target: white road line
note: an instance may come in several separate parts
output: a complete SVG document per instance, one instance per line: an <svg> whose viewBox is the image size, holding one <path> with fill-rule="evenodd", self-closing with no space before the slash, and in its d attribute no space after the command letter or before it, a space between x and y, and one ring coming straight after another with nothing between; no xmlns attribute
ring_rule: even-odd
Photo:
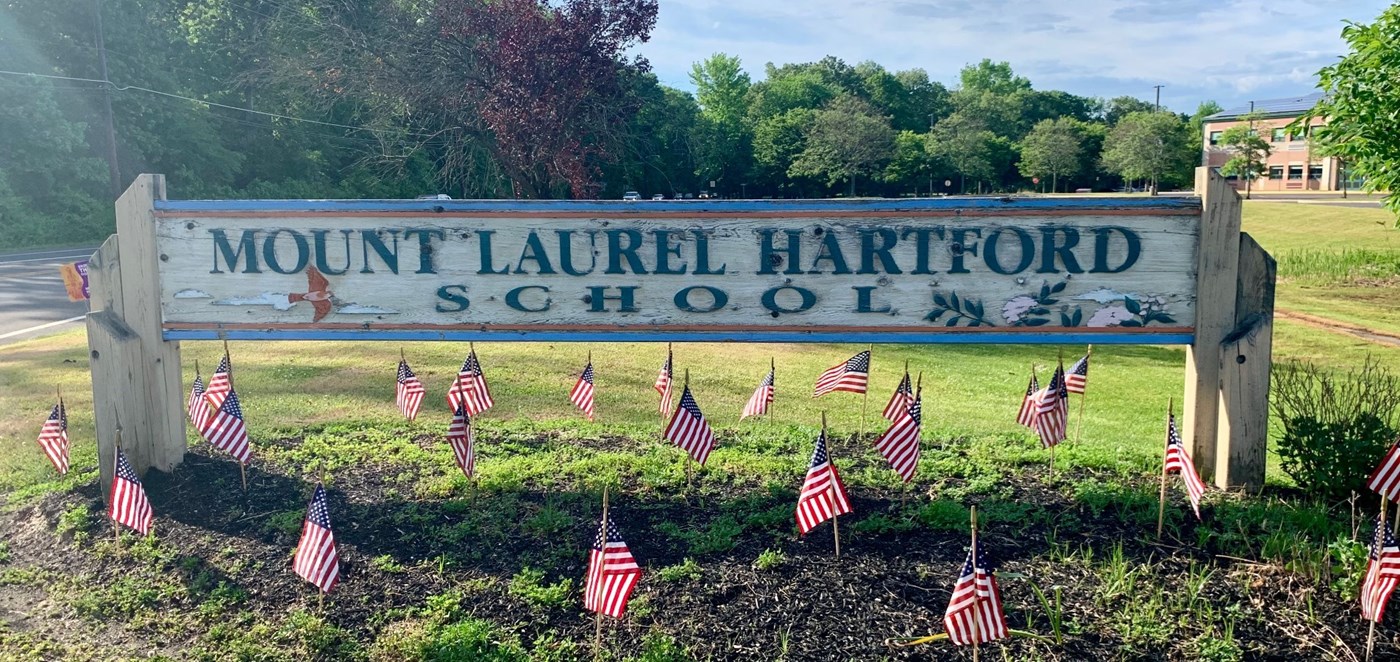
<svg viewBox="0 0 1400 662"><path fill-rule="evenodd" d="M90 249L84 248L58 249L54 250L13 253L0 255L0 261L12 257L40 255L63 254L79 253L85 251L89 253L95 252L97 246Z"/></svg>
<svg viewBox="0 0 1400 662"><path fill-rule="evenodd" d="M15 260L8 260L0 257L0 265L25 263L32 262L51 262L57 264L61 264L64 262L55 262L55 260L66 260L70 259L77 260L89 258L92 254L90 251L86 253L77 253L39 258L35 258Z"/></svg>
<svg viewBox="0 0 1400 662"><path fill-rule="evenodd" d="M51 322L2 334L0 334L0 340L28 333L81 320L85 319L85 315L73 317L68 319Z"/></svg>

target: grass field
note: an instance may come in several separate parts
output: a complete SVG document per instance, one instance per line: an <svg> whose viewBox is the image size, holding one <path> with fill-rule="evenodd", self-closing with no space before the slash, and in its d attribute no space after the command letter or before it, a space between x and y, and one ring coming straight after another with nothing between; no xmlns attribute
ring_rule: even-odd
<svg viewBox="0 0 1400 662"><path fill-rule="evenodd" d="M95 462L85 340L73 332L0 348L0 527L13 533L0 546L0 656L9 659L179 659L568 660L590 658L593 621L580 610L583 563L603 483L614 486L614 511L646 574L627 618L604 629L607 659L959 659L946 643L910 650L887 647L884 639L935 632L966 546L967 505L979 505L990 550L998 562L1011 626L1037 635L1015 637L1001 650L1008 659L1341 659L1363 648L1365 634L1352 603L1365 559L1353 510L1298 499L1273 460L1264 496L1211 494L1198 524L1173 482L1164 543L1153 541L1163 407L1182 392L1184 350L1158 347L1096 347L1081 440L1060 446L1054 480L1045 471L1049 455L1012 419L1032 364L1045 371L1061 347L876 346L864 439L857 439L862 403L854 394L809 398L816 374L862 348L848 345L677 345L677 374L688 368L698 402L719 433L719 447L691 482L677 451L660 443L652 382L665 351L658 345L477 344L498 405L479 419L478 481L461 477L442 438L448 421L442 395L467 349L461 344L419 343L402 346L430 393L420 422L406 424L392 407L393 366L401 346L376 343L232 343L238 385L257 450L248 494L241 493L236 466L199 444L176 473L147 477L157 515L156 536L115 542L96 509ZM1395 281L1350 279L1358 250L1400 253L1400 236L1377 210L1249 202L1244 227L1281 260L1279 307L1373 325L1392 324L1395 309L1374 303L1400 293ZM822 410L831 418L834 454L857 509L841 521L843 557L835 562L828 525L799 539L791 513ZM322 607L287 567L311 484L327 479L346 568L344 583ZM905 361L923 378L926 424L919 478L905 489L868 445ZM1285 320L1275 326L1275 360L1306 359L1337 367L1356 366L1371 356L1400 371L1400 349ZM69 401L75 472L56 481L32 441L57 385ZM773 357L778 367L774 421L737 421L743 404ZM565 397L591 349L597 373L599 422L584 422ZM182 345L187 383L197 359L207 375L221 350L214 342ZM1386 622L1378 651L1400 656L1394 625ZM1064 347L1067 363L1084 348Z"/></svg>

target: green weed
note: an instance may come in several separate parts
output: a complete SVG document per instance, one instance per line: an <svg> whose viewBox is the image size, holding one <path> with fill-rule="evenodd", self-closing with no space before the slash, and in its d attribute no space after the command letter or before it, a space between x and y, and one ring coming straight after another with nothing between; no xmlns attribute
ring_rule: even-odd
<svg viewBox="0 0 1400 662"><path fill-rule="evenodd" d="M658 580L665 582L696 581L702 576L701 566L692 558L686 557L682 563L661 568L657 573Z"/></svg>
<svg viewBox="0 0 1400 662"><path fill-rule="evenodd" d="M781 550L775 549L767 549L760 553L754 564L755 569L762 571L767 571L775 569L786 563L787 557Z"/></svg>
<svg viewBox="0 0 1400 662"><path fill-rule="evenodd" d="M521 599L535 609L562 608L568 605L572 599L573 579L565 578L554 584L545 584L545 572L527 566L512 577L508 589L509 594Z"/></svg>

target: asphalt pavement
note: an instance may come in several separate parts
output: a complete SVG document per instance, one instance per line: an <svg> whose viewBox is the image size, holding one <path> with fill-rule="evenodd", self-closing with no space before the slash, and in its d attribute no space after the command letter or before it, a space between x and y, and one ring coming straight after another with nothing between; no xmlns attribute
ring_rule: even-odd
<svg viewBox="0 0 1400 662"><path fill-rule="evenodd" d="M69 329L80 322L88 310L87 302L69 302L60 272L60 265L89 258L97 247L79 247L75 248L20 252L0 255L0 345L7 344Z"/></svg>

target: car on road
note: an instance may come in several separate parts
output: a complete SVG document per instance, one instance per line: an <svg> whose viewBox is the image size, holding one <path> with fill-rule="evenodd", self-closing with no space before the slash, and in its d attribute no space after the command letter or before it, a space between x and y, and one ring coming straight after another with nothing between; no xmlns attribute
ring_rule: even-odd
<svg viewBox="0 0 1400 662"><path fill-rule="evenodd" d="M656 201L661 201L665 200L664 194L657 193L652 196L651 200Z"/></svg>
<svg viewBox="0 0 1400 662"><path fill-rule="evenodd" d="M639 201L641 198L639 193L635 191L628 191L624 193L622 200L627 201Z"/></svg>

